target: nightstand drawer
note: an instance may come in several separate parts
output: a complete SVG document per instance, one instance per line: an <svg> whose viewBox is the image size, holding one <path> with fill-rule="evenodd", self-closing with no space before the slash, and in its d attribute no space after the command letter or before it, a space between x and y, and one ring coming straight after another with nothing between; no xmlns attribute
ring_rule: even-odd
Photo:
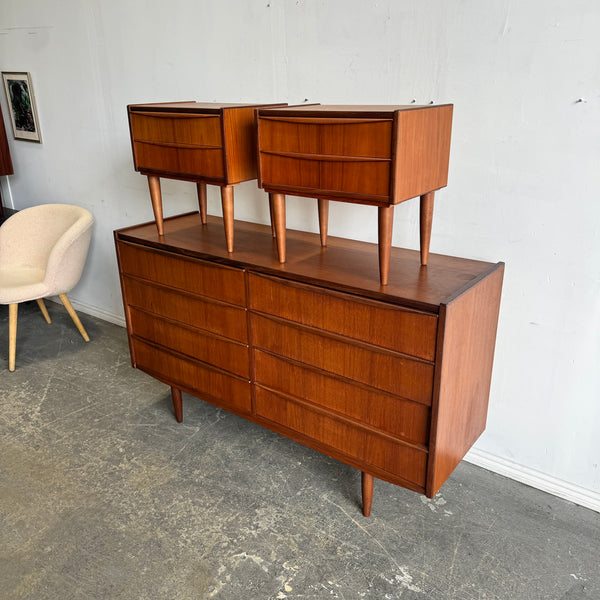
<svg viewBox="0 0 600 600"><path fill-rule="evenodd" d="M376 388L427 405L431 405L433 386L433 364L395 354L388 351L380 351L365 344L351 344L333 336L321 335L314 330L253 314L251 320L252 324L253 346L273 353Z"/></svg>
<svg viewBox="0 0 600 600"><path fill-rule="evenodd" d="M207 332L167 320L135 308L130 308L130 322L132 335L143 338L151 342L165 346L177 352L210 364L249 380L248 346L240 343L235 342Z"/></svg>
<svg viewBox="0 0 600 600"><path fill-rule="evenodd" d="M424 488L426 475L427 452L399 442L356 425L336 419L299 403L288 400L284 397L256 386L256 411L258 415L288 429L345 455L359 460L386 471Z"/></svg>
<svg viewBox="0 0 600 600"><path fill-rule="evenodd" d="M246 306L246 294L243 270L217 265L213 263L195 259L189 259L136 245L120 242L119 247L119 254L120 266L122 272L129 275L193 293L241 306Z"/></svg>
<svg viewBox="0 0 600 600"><path fill-rule="evenodd" d="M134 141L136 164L137 169L144 169L176 173L182 176L199 177L221 180L225 179L223 152L222 148L202 148L191 146L183 147L179 145L151 142Z"/></svg>
<svg viewBox="0 0 600 600"><path fill-rule="evenodd" d="M135 279L123 276L124 294L127 304L175 321L203 329L246 344L248 342L246 314L245 309L207 299L200 298L143 282Z"/></svg>
<svg viewBox="0 0 600 600"><path fill-rule="evenodd" d="M251 309L313 327L428 360L434 361L437 329L437 316L427 314L377 301L362 299L352 295L328 291L321 288L284 281L267 276L250 274L249 282Z"/></svg>
<svg viewBox="0 0 600 600"><path fill-rule="evenodd" d="M170 385L192 391L201 398L211 401L228 408L247 413L251 413L252 409L250 382L230 375L203 363L175 355L157 346L148 344L132 336L131 341L136 366Z"/></svg>
<svg viewBox="0 0 600 600"><path fill-rule="evenodd" d="M295 190L301 196L304 189L309 195L330 195L351 198L357 198L375 202L388 202L390 195L391 162L387 159L327 158L305 154L292 154L261 152L261 185L266 188L274 187L291 192Z"/></svg>
<svg viewBox="0 0 600 600"><path fill-rule="evenodd" d="M137 112L131 111L130 116L133 141L143 141L162 142L189 145L212 146L222 146L221 121L220 117L216 115L204 115L180 113L150 112Z"/></svg>
<svg viewBox="0 0 600 600"><path fill-rule="evenodd" d="M374 428L416 444L427 446L429 438L429 427L430 409L426 405L410 401L335 377L325 374L321 371L282 359L257 349L254 354L256 369L256 382L261 385L335 412Z"/></svg>
<svg viewBox="0 0 600 600"><path fill-rule="evenodd" d="M392 120L374 119L328 118L291 117L259 117L261 151L305 153L315 155L335 155L355 157L390 158L392 145Z"/></svg>

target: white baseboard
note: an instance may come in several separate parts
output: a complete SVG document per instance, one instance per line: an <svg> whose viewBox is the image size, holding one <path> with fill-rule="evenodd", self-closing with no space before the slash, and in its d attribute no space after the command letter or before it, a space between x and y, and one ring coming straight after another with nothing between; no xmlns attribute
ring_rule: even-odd
<svg viewBox="0 0 600 600"><path fill-rule="evenodd" d="M535 470L475 448L467 453L464 460L468 462L509 478L598 512L600 512L600 493L564 481ZM125 320L123 316L110 313L98 307L79 302L71 299L74 309L112 323L122 327L126 326Z"/></svg>
<svg viewBox="0 0 600 600"><path fill-rule="evenodd" d="M98 318L104 320L122 327L126 327L126 324L124 316L108 312L98 307L80 302L70 297L69 299L75 310ZM61 304L60 300L56 297L49 297L48 300Z"/></svg>
<svg viewBox="0 0 600 600"><path fill-rule="evenodd" d="M600 493L588 489L562 480L483 451L473 448L465 456L466 461L512 479L595 511L600 513Z"/></svg>

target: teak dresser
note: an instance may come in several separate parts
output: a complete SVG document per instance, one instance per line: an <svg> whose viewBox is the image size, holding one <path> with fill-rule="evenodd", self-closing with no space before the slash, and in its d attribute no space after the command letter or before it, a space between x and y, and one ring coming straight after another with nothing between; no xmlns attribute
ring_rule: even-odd
<svg viewBox="0 0 600 600"><path fill-rule="evenodd" d="M234 208L233 185L257 178L255 108L262 105L186 102L170 103L134 104L127 106L135 170L147 176L158 233L163 234L163 215L160 177L196 182L201 217L205 223L207 210L206 183L220 186L227 248L232 253L234 234Z"/></svg>
<svg viewBox="0 0 600 600"><path fill-rule="evenodd" d="M176 419L182 421L181 390L224 408L362 470L364 515L370 512L374 476L433 497L485 427L504 265L431 254L427 268L421 265L418 251L391 248L389 284L382 287L377 276L378 252L376 245L330 237L327 248L320 247L317 234L289 231L290 260L280 264L270 227L236 221L236 253L231 256L222 244L222 219L209 216L205 225L196 213L164 219L164 234L159 236L154 222L118 230L115 235L132 364L171 387Z"/></svg>
<svg viewBox="0 0 600 600"><path fill-rule="evenodd" d="M321 243L326 246L329 199L378 206L379 234L379 266L381 283L385 285L388 279L394 205L420 195L421 249L421 264L426 265L428 260L435 191L447 185L453 106L447 105L359 106L317 105L266 107L258 109L259 186L269 193L280 261L286 262L285 209L285 194L318 198Z"/></svg>

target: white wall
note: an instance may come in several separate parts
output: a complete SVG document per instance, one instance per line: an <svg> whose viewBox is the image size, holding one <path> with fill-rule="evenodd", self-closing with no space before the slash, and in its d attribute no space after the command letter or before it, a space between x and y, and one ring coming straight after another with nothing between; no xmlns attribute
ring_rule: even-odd
<svg viewBox="0 0 600 600"><path fill-rule="evenodd" d="M16 174L2 182L5 204L10 191L16 209L44 202L70 202L89 207L97 220L87 273L71 296L79 306L114 319L123 316L111 231L152 218L146 179L133 171L126 115L127 103L176 100L353 103L453 102L455 106L449 186L437 195L431 250L435 252L507 263L487 432L476 445L482 453L568 483L600 498L600 301L600 110L599 6L597 0L497 0L489 3L478 0L119 0L3 0L0 16L0 69L31 72L41 120L43 145L10 140ZM331 211L331 234L376 242L376 210L335 202ZM267 222L266 198L252 181L236 189L236 218ZM393 245L418 248L418 202L412 200L397 208ZM163 181L166 215L196 208L193 184ZM288 227L317 230L314 201L288 200ZM217 189L209 189L209 213L220 214Z"/></svg>

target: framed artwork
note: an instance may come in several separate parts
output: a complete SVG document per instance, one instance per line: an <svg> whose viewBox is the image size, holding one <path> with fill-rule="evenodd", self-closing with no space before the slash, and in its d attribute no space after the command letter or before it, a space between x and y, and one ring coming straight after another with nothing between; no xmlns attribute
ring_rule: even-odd
<svg viewBox="0 0 600 600"><path fill-rule="evenodd" d="M41 143L41 135L31 80L30 74L26 72L2 72L2 76L8 104L10 119L15 140L24 140Z"/></svg>

